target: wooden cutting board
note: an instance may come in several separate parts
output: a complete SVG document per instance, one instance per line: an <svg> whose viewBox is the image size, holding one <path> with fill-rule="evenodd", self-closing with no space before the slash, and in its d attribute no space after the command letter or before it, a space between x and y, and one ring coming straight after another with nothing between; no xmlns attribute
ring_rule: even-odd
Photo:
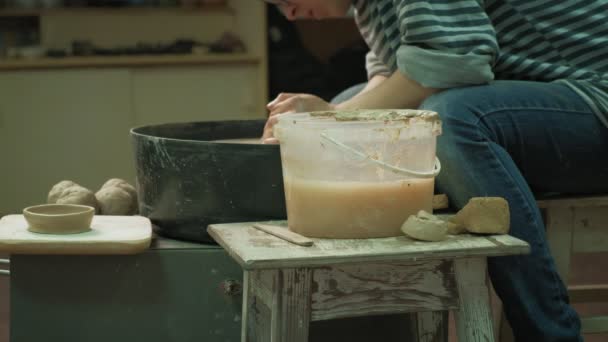
<svg viewBox="0 0 608 342"><path fill-rule="evenodd" d="M105 255L114 254L134 254L142 252L149 247L152 235L151 223L147 218L140 216L94 216L90 231L77 234L64 235L44 234L34 233L27 230L28 225L23 215L8 215L0 219L0 253L19 254Z"/></svg>

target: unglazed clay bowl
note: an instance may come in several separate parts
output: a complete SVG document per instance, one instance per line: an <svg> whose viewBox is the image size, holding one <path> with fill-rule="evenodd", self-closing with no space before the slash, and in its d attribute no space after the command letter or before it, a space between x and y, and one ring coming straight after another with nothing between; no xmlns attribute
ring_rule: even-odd
<svg viewBox="0 0 608 342"><path fill-rule="evenodd" d="M85 232L91 230L90 226L96 210L91 206L68 204L46 204L28 207L23 210L23 214L29 225L28 230L35 233L54 234L73 234Z"/></svg>

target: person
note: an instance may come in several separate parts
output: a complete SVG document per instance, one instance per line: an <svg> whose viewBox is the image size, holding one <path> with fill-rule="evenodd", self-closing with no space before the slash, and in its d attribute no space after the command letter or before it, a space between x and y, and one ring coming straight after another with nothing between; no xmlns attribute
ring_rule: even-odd
<svg viewBox="0 0 608 342"><path fill-rule="evenodd" d="M369 83L347 91L355 95L338 103L329 103L311 94L279 94L267 107L270 113L262 138L267 143L275 143L271 129L282 113L322 110L402 108L432 110L440 114L443 132L438 138L437 151L444 168L437 179L437 190L447 194L457 210L474 196L499 196L505 198L510 205L511 225L510 234L529 243L531 247L530 255L489 258L488 269L493 285L502 302L517 341L581 341L580 319L569 303L567 291L558 274L546 240L543 221L534 196L545 193L579 194L608 193L608 0L275 0L270 2L276 4L288 19L304 18L317 19L344 16L352 5L357 26L371 50L366 59Z"/></svg>

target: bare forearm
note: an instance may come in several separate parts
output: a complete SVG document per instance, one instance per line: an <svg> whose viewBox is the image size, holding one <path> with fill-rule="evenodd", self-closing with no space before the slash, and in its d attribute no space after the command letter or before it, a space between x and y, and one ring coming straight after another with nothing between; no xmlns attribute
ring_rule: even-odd
<svg viewBox="0 0 608 342"><path fill-rule="evenodd" d="M409 79L397 70L396 72L388 78L367 91L363 91L351 99L337 105L335 109L387 109L392 108L417 109L424 100L429 96L441 90L440 89L428 88L423 87L415 81Z"/></svg>
<svg viewBox="0 0 608 342"><path fill-rule="evenodd" d="M382 75L377 74L379 75L375 75L371 78L369 80L367 84L361 92L362 93L366 92L373 89L383 82L385 80L389 77Z"/></svg>

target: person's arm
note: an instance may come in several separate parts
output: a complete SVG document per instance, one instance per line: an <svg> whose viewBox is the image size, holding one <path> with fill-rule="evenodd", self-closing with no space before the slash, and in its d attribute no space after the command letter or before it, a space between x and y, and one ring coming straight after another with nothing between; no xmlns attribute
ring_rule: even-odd
<svg viewBox="0 0 608 342"><path fill-rule="evenodd" d="M482 3L477 0L461 0L456 3L449 0L438 0L432 3L422 0L412 0L394 5L398 18L401 44L396 51L397 70L388 78L367 91L361 93L349 100L337 105L336 109L410 108L415 110L429 96L443 89L487 83L494 78L492 66L498 53L498 49L494 29L485 11ZM368 73L374 72L373 67L378 65L378 59L374 54L367 55ZM368 37L372 45L376 37L370 34L371 30L367 27L359 27L364 32L368 32Z"/></svg>
<svg viewBox="0 0 608 342"><path fill-rule="evenodd" d="M485 10L484 0L438 0L430 2L426 0L409 0L399 2L395 9L398 14L400 37L400 45L396 51L395 58L398 70L405 76L426 88L440 88L444 89L485 84L494 79L493 66L499 53L499 48L494 27Z"/></svg>
<svg viewBox="0 0 608 342"><path fill-rule="evenodd" d="M365 109L390 108L417 109L427 97L443 89L482 84L486 84L494 79L493 66L499 51L494 28L484 9L483 1L475 0L462 0L455 2L448 0L439 0L432 2L424 0L399 1L395 6L395 11L398 15L400 43L395 55L397 68L389 77L373 87L338 105L332 105L315 96L302 94L290 94L282 95L269 104L271 115L265 127L263 139L272 138L272 128L277 120L276 114L294 112L337 109Z"/></svg>
<svg viewBox="0 0 608 342"><path fill-rule="evenodd" d="M382 75L378 74L373 76L368 80L368 81L366 85L361 91L359 94L366 92L373 89L379 85L385 80L389 77Z"/></svg>
<svg viewBox="0 0 608 342"><path fill-rule="evenodd" d="M361 92L351 99L336 105L332 105L315 96L307 94L282 94L269 104L270 116L265 126L263 135L261 139L265 143L278 143L277 139L273 137L273 127L276 123L281 113L298 112L318 110L327 110L334 109L338 110L347 109L382 109L417 108L424 99L440 89L426 88L414 81L409 79L396 70L390 77L383 80L378 79L379 83L374 86L369 90Z"/></svg>
<svg viewBox="0 0 608 342"><path fill-rule="evenodd" d="M388 78L367 91L363 91L351 99L336 105L334 109L389 109L406 108L415 109L429 96L441 90L440 89L423 87L415 81L411 80L400 72L396 71Z"/></svg>
<svg viewBox="0 0 608 342"><path fill-rule="evenodd" d="M368 82L364 88L360 93L366 92L376 87L390 76L390 71L386 65L377 58L373 51L369 51L366 55L365 61L365 65L368 77Z"/></svg>

